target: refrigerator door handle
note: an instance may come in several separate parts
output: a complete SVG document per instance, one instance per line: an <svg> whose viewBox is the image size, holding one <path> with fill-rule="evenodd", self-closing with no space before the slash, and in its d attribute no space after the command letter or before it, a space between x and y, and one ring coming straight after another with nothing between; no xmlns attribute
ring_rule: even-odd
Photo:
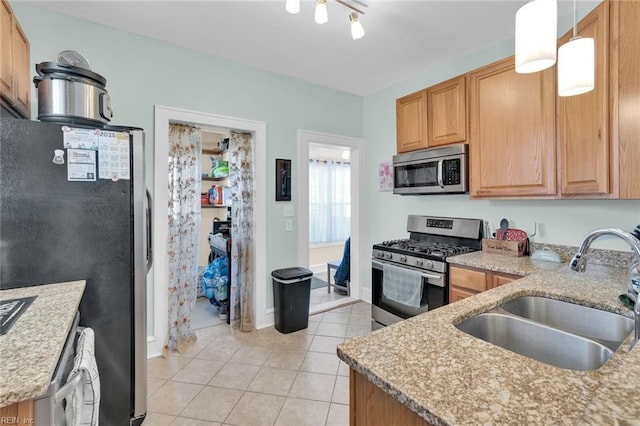
<svg viewBox="0 0 640 426"><path fill-rule="evenodd" d="M149 190L146 190L146 197L147 201L146 212L146 236L147 234L146 243L146 271L149 272L152 266L153 262L153 249L152 226L152 198Z"/></svg>

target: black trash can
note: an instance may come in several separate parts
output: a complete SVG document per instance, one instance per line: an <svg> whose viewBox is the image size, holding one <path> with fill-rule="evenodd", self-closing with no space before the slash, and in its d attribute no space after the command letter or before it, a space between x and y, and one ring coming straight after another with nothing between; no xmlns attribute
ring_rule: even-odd
<svg viewBox="0 0 640 426"><path fill-rule="evenodd" d="M275 328L282 333L289 333L303 329L308 328L310 293L311 279L313 272L305 268L299 267L291 267L272 271L274 304Z"/></svg>

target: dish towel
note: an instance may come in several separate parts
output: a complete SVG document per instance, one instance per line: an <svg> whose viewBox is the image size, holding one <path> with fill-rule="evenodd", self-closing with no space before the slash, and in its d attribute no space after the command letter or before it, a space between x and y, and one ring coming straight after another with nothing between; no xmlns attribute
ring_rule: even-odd
<svg viewBox="0 0 640 426"><path fill-rule="evenodd" d="M85 328L81 331L77 342L73 368L69 375L68 380L73 377L76 373L81 372L83 377L80 383L71 393L66 399L67 403L65 411L67 426L98 426L99 420L100 388L100 381L95 356L95 344L94 331L90 328Z"/></svg>
<svg viewBox="0 0 640 426"><path fill-rule="evenodd" d="M384 263L383 266L383 295L392 301L415 308L419 308L422 295L422 274L421 272Z"/></svg>

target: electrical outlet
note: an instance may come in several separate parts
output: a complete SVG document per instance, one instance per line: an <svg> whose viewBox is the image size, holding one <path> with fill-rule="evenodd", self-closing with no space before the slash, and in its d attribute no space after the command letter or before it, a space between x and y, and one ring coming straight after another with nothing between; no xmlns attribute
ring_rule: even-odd
<svg viewBox="0 0 640 426"><path fill-rule="evenodd" d="M293 231L293 223L292 219L285 219L285 231L289 232Z"/></svg>

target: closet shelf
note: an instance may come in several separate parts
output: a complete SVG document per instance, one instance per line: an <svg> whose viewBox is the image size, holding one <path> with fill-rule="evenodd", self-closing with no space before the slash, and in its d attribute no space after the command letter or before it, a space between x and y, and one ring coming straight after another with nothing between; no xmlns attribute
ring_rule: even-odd
<svg viewBox="0 0 640 426"><path fill-rule="evenodd" d="M211 155L219 155L223 154L228 151L225 149L203 149L200 151L204 154Z"/></svg>
<svg viewBox="0 0 640 426"><path fill-rule="evenodd" d="M203 176L201 177L202 181L223 181L229 179L229 176L221 177L217 177Z"/></svg>

